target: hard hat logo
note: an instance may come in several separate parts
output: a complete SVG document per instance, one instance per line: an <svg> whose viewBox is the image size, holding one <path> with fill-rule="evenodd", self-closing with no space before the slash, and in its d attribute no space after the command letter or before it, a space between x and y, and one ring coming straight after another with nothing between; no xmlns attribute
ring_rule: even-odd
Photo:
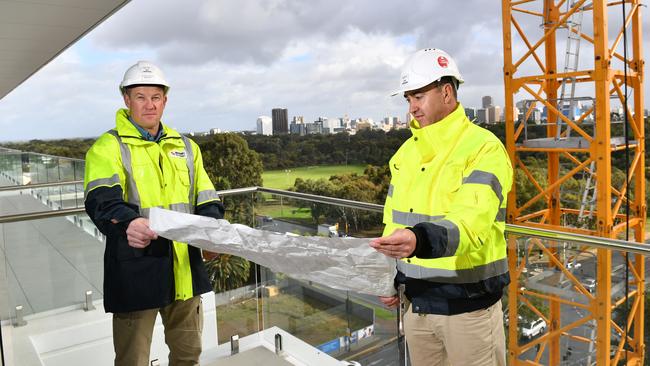
<svg viewBox="0 0 650 366"><path fill-rule="evenodd" d="M402 78L401 86L402 84L402 86L408 84L409 77L407 76L409 75L403 75Z"/></svg>
<svg viewBox="0 0 650 366"><path fill-rule="evenodd" d="M439 56L437 60L440 67L447 68L449 63L446 57L442 56Z"/></svg>

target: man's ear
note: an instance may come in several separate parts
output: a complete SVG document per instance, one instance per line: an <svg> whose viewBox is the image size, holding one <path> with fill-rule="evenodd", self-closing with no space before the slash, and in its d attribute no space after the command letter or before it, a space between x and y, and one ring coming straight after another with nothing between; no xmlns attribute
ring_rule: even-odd
<svg viewBox="0 0 650 366"><path fill-rule="evenodd" d="M130 110L130 104L131 102L127 92L125 92L122 94L124 102L127 108Z"/></svg>
<svg viewBox="0 0 650 366"><path fill-rule="evenodd" d="M445 85L444 83L443 90L444 92L443 97L446 103L453 95L453 91L451 90L452 86L448 83L446 83Z"/></svg>

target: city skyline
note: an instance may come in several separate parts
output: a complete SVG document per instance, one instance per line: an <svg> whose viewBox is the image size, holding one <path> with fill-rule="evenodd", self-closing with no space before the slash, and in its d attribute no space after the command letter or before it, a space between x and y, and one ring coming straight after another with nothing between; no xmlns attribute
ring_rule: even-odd
<svg viewBox="0 0 650 366"><path fill-rule="evenodd" d="M265 1L249 0L240 3L198 0L190 7L168 0L140 0L131 2L68 49L0 101L0 141L86 137L96 137L114 125L115 110L124 106L117 88L125 69L139 60L151 60L164 70L171 87L163 122L180 131L207 131L211 129L226 131L254 130L257 118L280 106L288 108L290 116L304 116L305 121L313 121L322 115L380 120L387 116L406 116L407 106L402 96L389 97L398 84L401 66L410 53L422 47L439 47L449 52L458 64L465 82L459 89L459 99L464 107L479 108L482 96L491 95L495 105L503 106L503 53L501 29L501 7L477 0L454 2L416 0L408 5L360 0L353 3L334 1L293 2L288 0ZM521 27L538 29L540 25L532 22ZM430 21L432 13L437 14L435 23ZM643 17L646 30L649 18ZM647 82L645 95L650 95Z"/></svg>

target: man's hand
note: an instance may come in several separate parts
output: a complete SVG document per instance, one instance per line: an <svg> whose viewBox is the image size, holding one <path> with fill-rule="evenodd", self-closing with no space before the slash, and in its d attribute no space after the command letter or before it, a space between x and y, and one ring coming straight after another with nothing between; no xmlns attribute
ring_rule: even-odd
<svg viewBox="0 0 650 366"><path fill-rule="evenodd" d="M218 257L220 254L215 252L211 252L206 250L202 250L203 259L207 261L209 261L213 259Z"/></svg>
<svg viewBox="0 0 650 366"><path fill-rule="evenodd" d="M398 259L410 256L416 249L416 236L411 230L405 229L396 229L391 235L374 239L370 241L370 246L386 256Z"/></svg>
<svg viewBox="0 0 650 366"><path fill-rule="evenodd" d="M383 296L379 296L379 300L387 307L390 309L397 307L399 303L399 299L397 295L393 295L395 296L387 296L389 297Z"/></svg>
<svg viewBox="0 0 650 366"><path fill-rule="evenodd" d="M130 222L126 232L129 245L135 248L144 248L150 244L151 240L154 240L158 238L157 234L149 228L149 220L145 218L140 217L135 219Z"/></svg>

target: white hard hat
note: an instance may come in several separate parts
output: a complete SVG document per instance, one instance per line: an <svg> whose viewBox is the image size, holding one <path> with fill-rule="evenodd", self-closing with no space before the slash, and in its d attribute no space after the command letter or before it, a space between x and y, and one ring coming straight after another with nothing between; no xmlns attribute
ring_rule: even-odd
<svg viewBox="0 0 650 366"><path fill-rule="evenodd" d="M162 71L154 64L148 61L138 61L135 65L131 66L125 73L122 81L120 84L120 90L123 94L126 87L134 85L159 85L163 87L165 95L170 87L166 80Z"/></svg>
<svg viewBox="0 0 650 366"><path fill-rule="evenodd" d="M405 64L402 70L399 89L395 90L391 95L403 94L405 92L419 89L441 79L443 76L450 76L456 79L459 85L464 82L455 62L445 51L433 48L427 48L418 51L411 56Z"/></svg>

